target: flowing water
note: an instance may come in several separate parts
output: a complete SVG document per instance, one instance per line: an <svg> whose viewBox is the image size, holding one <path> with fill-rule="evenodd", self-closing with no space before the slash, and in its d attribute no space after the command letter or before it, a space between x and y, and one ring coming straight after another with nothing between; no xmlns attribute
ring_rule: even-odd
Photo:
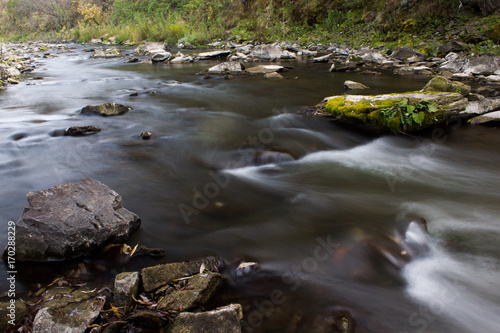
<svg viewBox="0 0 500 333"><path fill-rule="evenodd" d="M265 80L261 76L205 79L196 73L214 64L204 62L182 65L125 64L122 60L96 60L76 46L71 52L57 54L56 58L40 59L37 70L28 77L43 76L43 80L27 80L0 93L0 227L7 231L7 221L17 221L26 203L26 193L92 176L122 195L125 207L138 214L144 223L130 242L167 249L167 261L183 260L211 254L260 262L267 275L241 282L236 279L226 289L228 300L259 299L262 304L273 302L272 310L262 311L254 304L254 319L246 317L246 331L284 331L277 316L279 304L288 318L300 311L306 316L341 309L351 312L359 332L497 332L500 324L500 220L500 133L497 128L468 126L457 121L446 129L415 136L368 136L321 120L302 116L299 112L330 95L344 93L342 82L350 78L370 86L369 94L418 90L427 82L425 78L329 73L327 64L287 63L294 68L284 74L284 80ZM67 264L23 265L17 277L17 290L33 289L36 281L47 280L81 262ZM107 278L114 273L156 262L139 257L125 263L96 258L84 262L88 279ZM84 105L115 102L133 107L129 113L116 117L83 116L77 113ZM289 153L295 159L249 165L256 152L267 149ZM104 131L88 137L61 137L61 129L78 125L95 125ZM0 286L2 294L8 290L6 269L2 266ZM139 140L139 134L146 130L153 132L153 140ZM425 218L429 234L422 233L416 222ZM279 302L268 295L270 290L284 292ZM0 246L5 247L7 232L1 232Z"/></svg>

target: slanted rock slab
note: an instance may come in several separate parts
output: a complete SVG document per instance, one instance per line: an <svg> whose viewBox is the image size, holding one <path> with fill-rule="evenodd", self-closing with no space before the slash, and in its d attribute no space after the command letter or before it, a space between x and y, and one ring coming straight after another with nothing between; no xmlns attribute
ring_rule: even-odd
<svg viewBox="0 0 500 333"><path fill-rule="evenodd" d="M145 268L141 272L143 284L143 287L146 292L150 292L171 282L176 279L190 276L199 272L202 265L205 265L206 268L211 271L218 271L221 266L222 268L222 263L220 259L216 257L208 257L206 258L199 259L178 263L173 263L163 264Z"/></svg>
<svg viewBox="0 0 500 333"><path fill-rule="evenodd" d="M204 60L222 58L227 58L231 52L230 51L223 50L219 51L203 52L198 54L197 57L200 60Z"/></svg>
<svg viewBox="0 0 500 333"><path fill-rule="evenodd" d="M361 83L353 81L347 80L344 83L344 89L347 90L359 90L368 89L369 87Z"/></svg>
<svg viewBox="0 0 500 333"><path fill-rule="evenodd" d="M231 305L217 309L212 311L197 313L183 312L178 315L172 327L171 333L197 332L202 333L238 333L242 332L240 320L243 318L241 305L237 304L231 304Z"/></svg>
<svg viewBox="0 0 500 333"><path fill-rule="evenodd" d="M496 111L496 112L487 113L473 118L470 120L470 124L474 125L485 124L500 124L500 111Z"/></svg>
<svg viewBox="0 0 500 333"><path fill-rule="evenodd" d="M224 280L223 276L217 273L205 272L206 273L197 274L185 280L187 285L177 290L176 288L168 286L163 292L166 294L158 301L158 309L165 311L178 311L189 310L207 303L221 286Z"/></svg>
<svg viewBox="0 0 500 333"><path fill-rule="evenodd" d="M96 289L91 289L87 287L59 287L55 285L46 292L43 297L43 304L34 319L33 324L33 333L44 333L51 332L66 333L87 332L87 326L93 324L99 316L102 309L106 301L106 296Z"/></svg>
<svg viewBox="0 0 500 333"><path fill-rule="evenodd" d="M61 184L43 191L32 192L28 193L27 198L29 204L16 224L16 260L34 260L38 261L61 260L84 256L106 244L113 242L120 242L129 238L130 234L140 226L140 220L138 216L124 208L121 196L103 184L93 179L87 178L75 184Z"/></svg>
<svg viewBox="0 0 500 333"><path fill-rule="evenodd" d="M119 104L115 103L104 103L97 106L88 105L81 109L81 114L94 114L104 116L111 116L120 115L124 114L132 109L124 105Z"/></svg>
<svg viewBox="0 0 500 333"><path fill-rule="evenodd" d="M245 72L245 68L243 64L236 62L225 62L220 64L219 64L210 68L206 71L206 73L211 74L244 74Z"/></svg>
<svg viewBox="0 0 500 333"><path fill-rule="evenodd" d="M284 67L283 66L275 65L259 65L247 69L246 71L251 74L264 74L269 73L280 72L284 71Z"/></svg>

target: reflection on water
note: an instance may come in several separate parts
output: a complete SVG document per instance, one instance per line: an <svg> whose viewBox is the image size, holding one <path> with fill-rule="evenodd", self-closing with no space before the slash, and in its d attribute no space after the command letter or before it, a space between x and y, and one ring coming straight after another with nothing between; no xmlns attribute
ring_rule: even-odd
<svg viewBox="0 0 500 333"><path fill-rule="evenodd" d="M283 310L288 317L300 310L306 318L338 308L352 312L359 332L493 332L498 325L500 279L499 268L500 249L495 245L499 235L500 159L498 152L500 137L497 128L478 128L460 124L446 132L439 142L431 141L430 136L373 138L322 121L299 116L299 111L329 95L342 93L344 79L358 80L373 88L368 93L399 92L420 89L426 79L327 72L329 66L296 64L279 82L256 76L206 80L196 74L212 64L204 63L173 65L123 64L121 60L90 60L79 49L43 61L34 75L45 78L12 87L0 95L0 225L5 229L8 220L17 220L24 206L27 192L87 177L98 179L122 195L126 207L141 216L144 225L131 242L167 249L166 261L181 260L211 254L232 258L239 257L260 262L266 274L254 280L229 282L227 292L238 300L265 298L273 288L281 288L291 300ZM139 268L156 261L142 257L131 260L102 257L66 264L21 266L19 288L32 287L32 283L80 268L81 277L107 279L118 271ZM134 108L124 116L106 118L77 115L82 106L114 101ZM58 130L77 125L93 125L104 129L97 135L75 138L55 135ZM410 221L427 221L428 237ZM272 331L277 319L252 330ZM152 141L139 140L139 134L146 130L153 132ZM3 293L8 288L4 277L0 283ZM6 244L6 233L2 233L0 246Z"/></svg>

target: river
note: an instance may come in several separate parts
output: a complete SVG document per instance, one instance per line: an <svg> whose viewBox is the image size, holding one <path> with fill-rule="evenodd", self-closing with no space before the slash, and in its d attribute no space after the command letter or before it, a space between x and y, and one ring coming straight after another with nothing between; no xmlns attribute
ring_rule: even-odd
<svg viewBox="0 0 500 333"><path fill-rule="evenodd" d="M266 80L261 76L205 79L197 73L214 64L209 62L178 65L125 64L123 59L92 59L77 45L68 52L59 52L55 58L39 59L37 69L22 82L0 93L0 228L7 231L7 221L17 221L26 203L26 193L88 177L95 178L121 194L125 207L139 215L144 223L129 243L165 248L168 262L210 255L258 261L266 273L256 278L229 282L225 298L253 304L255 319L246 318L246 331L280 332L294 314L302 313L305 321L314 319L314 314L342 309L351 312L358 332L497 332L500 325L500 176L500 133L497 128L471 126L456 121L444 131L413 136L370 136L317 119L303 116L301 111L328 96L343 93L343 81L352 79L370 86L369 94L411 91L422 88L427 78L328 72L328 64L286 63L294 68L283 74L284 80ZM17 276L18 291L32 290L40 283L79 266L83 279L106 279L120 271L139 268L156 261L141 256L129 261L102 258L47 265L23 264ZM125 115L114 117L83 116L77 113L84 105L117 102L134 108ZM261 148L290 153L295 160L247 167L245 161ZM61 130L76 125L94 125L104 130L96 135L84 137L61 137ZM407 262L394 238L419 238L420 253ZM271 290L283 291L285 304L274 302L271 313L261 313L255 299L264 305ZM405 231L409 222L421 218L426 219L429 236ZM0 270L0 290L3 295L8 289L6 268ZM140 140L140 133L147 130L153 133L151 141ZM6 246L7 232L1 232L0 247ZM304 323L299 330L308 332Z"/></svg>

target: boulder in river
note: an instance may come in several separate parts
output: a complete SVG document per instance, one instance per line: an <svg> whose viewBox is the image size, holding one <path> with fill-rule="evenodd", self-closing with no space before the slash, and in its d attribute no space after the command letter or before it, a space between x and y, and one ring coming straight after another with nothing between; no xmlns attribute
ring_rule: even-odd
<svg viewBox="0 0 500 333"><path fill-rule="evenodd" d="M219 64L210 68L206 70L206 73L211 74L244 74L245 72L245 68L242 63L236 62L225 62L220 64Z"/></svg>
<svg viewBox="0 0 500 333"><path fill-rule="evenodd" d="M109 49L98 48L97 50L96 48L92 57L93 58L115 58L120 57L122 56L119 50L115 48L107 48Z"/></svg>
<svg viewBox="0 0 500 333"><path fill-rule="evenodd" d="M61 260L84 256L106 244L123 241L127 239L133 231L139 228L141 222L138 216L124 208L121 196L103 184L93 179L87 178L75 184L60 184L47 190L28 193L27 197L29 204L16 224L16 259L22 261L33 260L38 261Z"/></svg>
<svg viewBox="0 0 500 333"><path fill-rule="evenodd" d="M344 83L344 89L347 90L360 90L369 89L369 87L361 83L353 81L347 80Z"/></svg>
<svg viewBox="0 0 500 333"><path fill-rule="evenodd" d="M182 312L178 315L174 323L171 331L172 333L195 332L213 332L236 333L242 332L240 320L243 319L242 308L240 304L232 304L227 306L216 309L216 310L198 313Z"/></svg>
<svg viewBox="0 0 500 333"><path fill-rule="evenodd" d="M447 78L440 76L436 76L427 83L421 91L424 92L456 92L460 94L465 97L469 95L471 91L471 87L461 82L453 81L447 79Z"/></svg>
<svg viewBox="0 0 500 333"><path fill-rule="evenodd" d="M165 44L162 42L145 42L137 47L134 51L134 54L138 55L142 55L160 53L165 51Z"/></svg>
<svg viewBox="0 0 500 333"><path fill-rule="evenodd" d="M285 67L278 65L259 65L247 69L246 71L251 74L263 74L276 72L280 72L284 71Z"/></svg>
<svg viewBox="0 0 500 333"><path fill-rule="evenodd" d="M489 124L493 124L497 125L500 124L500 111L495 111L497 112L492 112L488 113L472 118L469 123L473 125L486 124L491 125Z"/></svg>
<svg viewBox="0 0 500 333"><path fill-rule="evenodd" d="M253 57L261 59L270 60L281 59L281 58L283 54L282 50L278 47L269 45L260 45L253 48L252 55Z"/></svg>
<svg viewBox="0 0 500 333"><path fill-rule="evenodd" d="M346 95L327 97L316 109L316 115L328 117L333 120L371 132L384 132L405 133L417 131L436 124L450 117L456 116L467 108L468 100L459 93L443 92L445 93L414 92L408 93L369 96L357 95Z"/></svg>
<svg viewBox="0 0 500 333"><path fill-rule="evenodd" d="M115 103L104 103L97 106L88 105L81 109L81 114L95 114L105 116L111 116L120 115L124 114L132 108L119 104Z"/></svg>
<svg viewBox="0 0 500 333"><path fill-rule="evenodd" d="M219 51L203 52L198 54L197 57L200 60L219 59L222 58L227 58L231 52L230 51L222 50L221 50Z"/></svg>
<svg viewBox="0 0 500 333"><path fill-rule="evenodd" d="M101 129L90 125L86 125L88 126L73 126L65 129L64 132L64 136L86 136L98 133L102 130Z"/></svg>
<svg viewBox="0 0 500 333"><path fill-rule="evenodd" d="M153 63L165 62L171 59L172 58L172 54L170 52L162 51L164 52L157 53L153 55L151 60L152 60Z"/></svg>

